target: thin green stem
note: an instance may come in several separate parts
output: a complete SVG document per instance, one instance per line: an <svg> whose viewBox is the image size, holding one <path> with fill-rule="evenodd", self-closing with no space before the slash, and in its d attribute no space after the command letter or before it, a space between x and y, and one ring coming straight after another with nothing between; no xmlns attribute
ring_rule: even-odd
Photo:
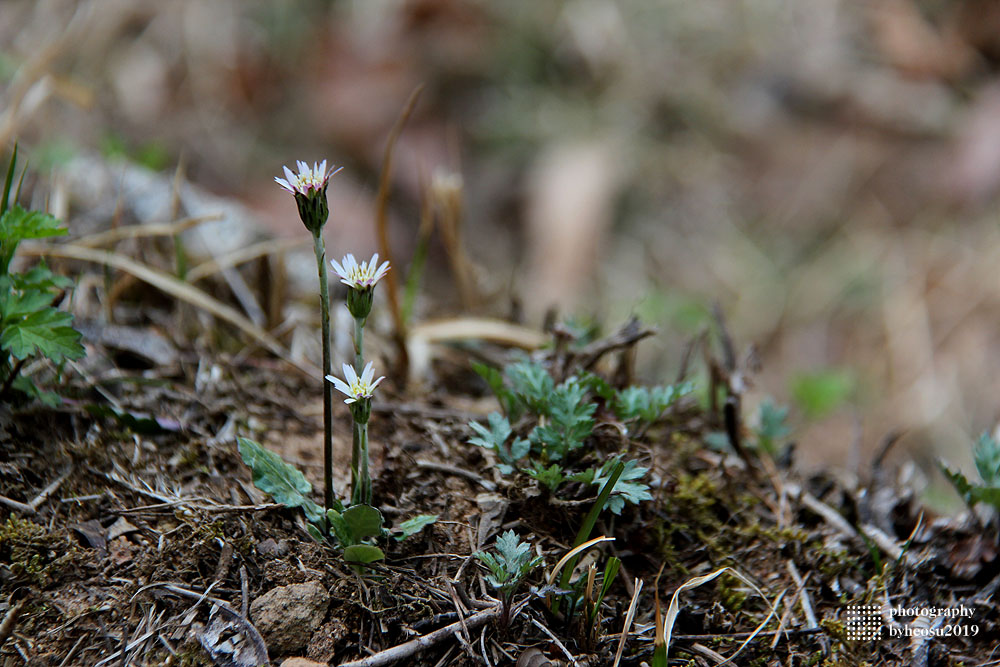
<svg viewBox="0 0 1000 667"><path fill-rule="evenodd" d="M352 451L351 474L351 506L356 505L362 502L361 465L361 424L354 421L352 431Z"/></svg>
<svg viewBox="0 0 1000 667"><path fill-rule="evenodd" d="M324 378L332 373L329 292L325 255L325 246L320 229L314 233L314 247L318 270L321 304L323 381L324 423L324 501L325 509L332 509L334 505L332 429L333 419L333 384Z"/></svg>
<svg viewBox="0 0 1000 667"><path fill-rule="evenodd" d="M361 502L368 505L372 505L372 484L369 469L368 436L368 428L367 424L362 424L359 429L361 456Z"/></svg>
<svg viewBox="0 0 1000 667"><path fill-rule="evenodd" d="M352 505L364 504L371 505L372 501L372 485L369 471L368 458L368 429L367 424L354 423L354 452L357 456L352 456Z"/></svg>
<svg viewBox="0 0 1000 667"><path fill-rule="evenodd" d="M360 318L355 318L354 323L354 337L355 359L355 368L360 376L364 365L363 346L363 336L365 320Z"/></svg>

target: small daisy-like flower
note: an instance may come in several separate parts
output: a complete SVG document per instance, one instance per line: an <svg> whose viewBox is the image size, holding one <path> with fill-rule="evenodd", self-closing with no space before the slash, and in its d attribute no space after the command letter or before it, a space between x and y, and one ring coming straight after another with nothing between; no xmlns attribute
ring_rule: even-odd
<svg viewBox="0 0 1000 667"><path fill-rule="evenodd" d="M307 162L297 161L298 174L293 172L286 166L283 167L285 178L275 177L275 181L283 188L294 195L301 218L307 229L317 235L328 219L328 208L326 194L329 178L340 170L327 171L327 161L323 159L322 163L314 163L311 169Z"/></svg>
<svg viewBox="0 0 1000 667"><path fill-rule="evenodd" d="M388 260L378 267L379 254L375 253L370 261L358 263L352 254L347 254L338 265L337 260L331 260L332 266L344 285L357 289L362 289L374 287L380 279L386 275L390 268Z"/></svg>
<svg viewBox="0 0 1000 667"><path fill-rule="evenodd" d="M347 306L353 317L357 320L364 321L371 311L375 285L389 270L389 261L383 262L381 266L378 265L378 255L376 252L370 261L358 263L352 254L347 254L338 265L335 259L331 261L334 270L341 279L341 283L350 287L347 297Z"/></svg>
<svg viewBox="0 0 1000 667"><path fill-rule="evenodd" d="M326 380L332 382L337 389L348 397L344 402L350 406L355 421L362 424L367 423L370 414L371 400L375 389L385 376L374 379L374 363L370 361L366 364L360 378L352 365L343 364L344 381L332 375L326 375Z"/></svg>
<svg viewBox="0 0 1000 667"><path fill-rule="evenodd" d="M329 179L335 172L327 172L327 161L323 159L322 163L315 163L311 169L307 162L297 161L298 174L291 171L287 166L282 167L286 178L275 177L275 181L282 187L293 194L309 194L314 190L325 188Z"/></svg>

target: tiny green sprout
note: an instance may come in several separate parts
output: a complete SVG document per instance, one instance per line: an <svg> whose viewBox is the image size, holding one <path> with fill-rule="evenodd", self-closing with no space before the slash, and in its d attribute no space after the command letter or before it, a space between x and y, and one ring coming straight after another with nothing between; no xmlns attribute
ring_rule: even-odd
<svg viewBox="0 0 1000 667"><path fill-rule="evenodd" d="M484 551L476 552L475 556L489 568L490 572L486 577L489 584L505 594L509 593L536 567L544 560L541 556L531 557L531 545L521 541L518 535L512 530L508 530L497 538L495 544L497 556Z"/></svg>
<svg viewBox="0 0 1000 667"><path fill-rule="evenodd" d="M771 398L767 398L760 404L757 414L757 423L754 429L757 438L756 442L759 449L773 455L777 452L782 440L788 437L791 433L791 429L787 423L789 408L775 404Z"/></svg>
<svg viewBox="0 0 1000 667"><path fill-rule="evenodd" d="M938 461L942 471L956 489L965 502L971 507L980 502L984 502L992 506L995 510L1000 511L1000 443L987 432L984 432L973 447L973 456L976 467L983 484L973 484L960 472L951 468L944 461Z"/></svg>
<svg viewBox="0 0 1000 667"><path fill-rule="evenodd" d="M479 551L474 554L489 570L485 580L499 592L503 606L503 626L508 625L511 599L518 585L531 571L543 562L542 556L532 557L531 545L522 541L512 529L497 537L495 544L497 555L484 551Z"/></svg>
<svg viewBox="0 0 1000 667"><path fill-rule="evenodd" d="M493 412L488 417L490 428L488 429L475 421L469 422L469 426L479 435L469 439L469 443L495 452L500 461L497 465L498 469L504 474L512 474L517 461L527 455L530 449L530 442L521 438L514 438L508 450L506 443L512 433L512 429L508 420L498 413Z"/></svg>
<svg viewBox="0 0 1000 667"><path fill-rule="evenodd" d="M651 424L657 421L669 407L679 399L691 393L694 387L693 383L685 382L674 385L658 386L650 388L638 386L627 387L617 392L613 405L616 415L624 421L639 420L647 424Z"/></svg>

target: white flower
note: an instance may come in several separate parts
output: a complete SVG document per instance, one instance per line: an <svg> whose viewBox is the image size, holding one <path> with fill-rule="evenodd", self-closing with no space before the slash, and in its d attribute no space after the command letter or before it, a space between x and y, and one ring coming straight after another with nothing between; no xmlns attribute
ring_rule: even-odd
<svg viewBox="0 0 1000 667"><path fill-rule="evenodd" d="M286 178L275 177L275 181L283 188L293 194L299 194L309 196L312 192L324 189L330 177L338 172L341 168L331 171L327 171L327 161L323 159L322 163L315 163L311 169L307 162L297 161L298 174L292 172L287 166L282 167Z"/></svg>
<svg viewBox="0 0 1000 667"><path fill-rule="evenodd" d="M373 396L374 388L384 379L384 375L373 381L374 375L373 362L369 361L366 365L360 378L353 366L343 363L343 371L346 382L332 375L327 375L326 379L334 384L337 390L349 397L343 402L351 404L364 399L369 399Z"/></svg>
<svg viewBox="0 0 1000 667"><path fill-rule="evenodd" d="M359 264L352 254L347 254L338 265L337 260L330 260L334 270L341 279L343 284L356 289L372 288L390 269L388 260L378 267L378 253L375 253L370 261Z"/></svg>

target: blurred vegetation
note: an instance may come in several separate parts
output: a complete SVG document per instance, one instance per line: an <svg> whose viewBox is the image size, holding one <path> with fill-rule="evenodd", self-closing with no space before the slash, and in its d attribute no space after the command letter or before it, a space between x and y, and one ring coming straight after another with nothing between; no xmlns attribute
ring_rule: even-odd
<svg viewBox="0 0 1000 667"><path fill-rule="evenodd" d="M671 334L639 358L640 373L655 382L674 373L685 340L706 327L712 302L721 304L740 343L755 343L762 366L747 401L751 410L769 395L796 408L805 458L840 460L860 422L866 452L891 428L905 428L910 448L951 446L996 418L993 396L1000 388L1000 360L994 357L1000 289L993 275L1000 244L995 212L1000 179L1000 95L997 77L1000 13L988 3L926 3L915 0L835 1L808 7L792 2L566 0L557 3L415 0L400 3L236 0L119 3L12 0L0 6L0 78L5 84L0 140L28 145L34 163L54 173L78 154L97 153L169 172L182 160L188 179L246 202L279 231L289 214L269 180L288 160L328 158L347 167L332 192L331 243L356 247L374 243L370 223L385 140L407 97L420 83L427 86L398 146L391 207L393 235L402 264L415 243L425 185L440 168L461 175L462 223L480 294L505 295L478 307L506 313L512 287L535 325L549 306L612 323L633 312ZM459 310L447 261L430 261L432 298L417 305L417 317ZM434 240L430 256L443 259L446 250Z"/></svg>

